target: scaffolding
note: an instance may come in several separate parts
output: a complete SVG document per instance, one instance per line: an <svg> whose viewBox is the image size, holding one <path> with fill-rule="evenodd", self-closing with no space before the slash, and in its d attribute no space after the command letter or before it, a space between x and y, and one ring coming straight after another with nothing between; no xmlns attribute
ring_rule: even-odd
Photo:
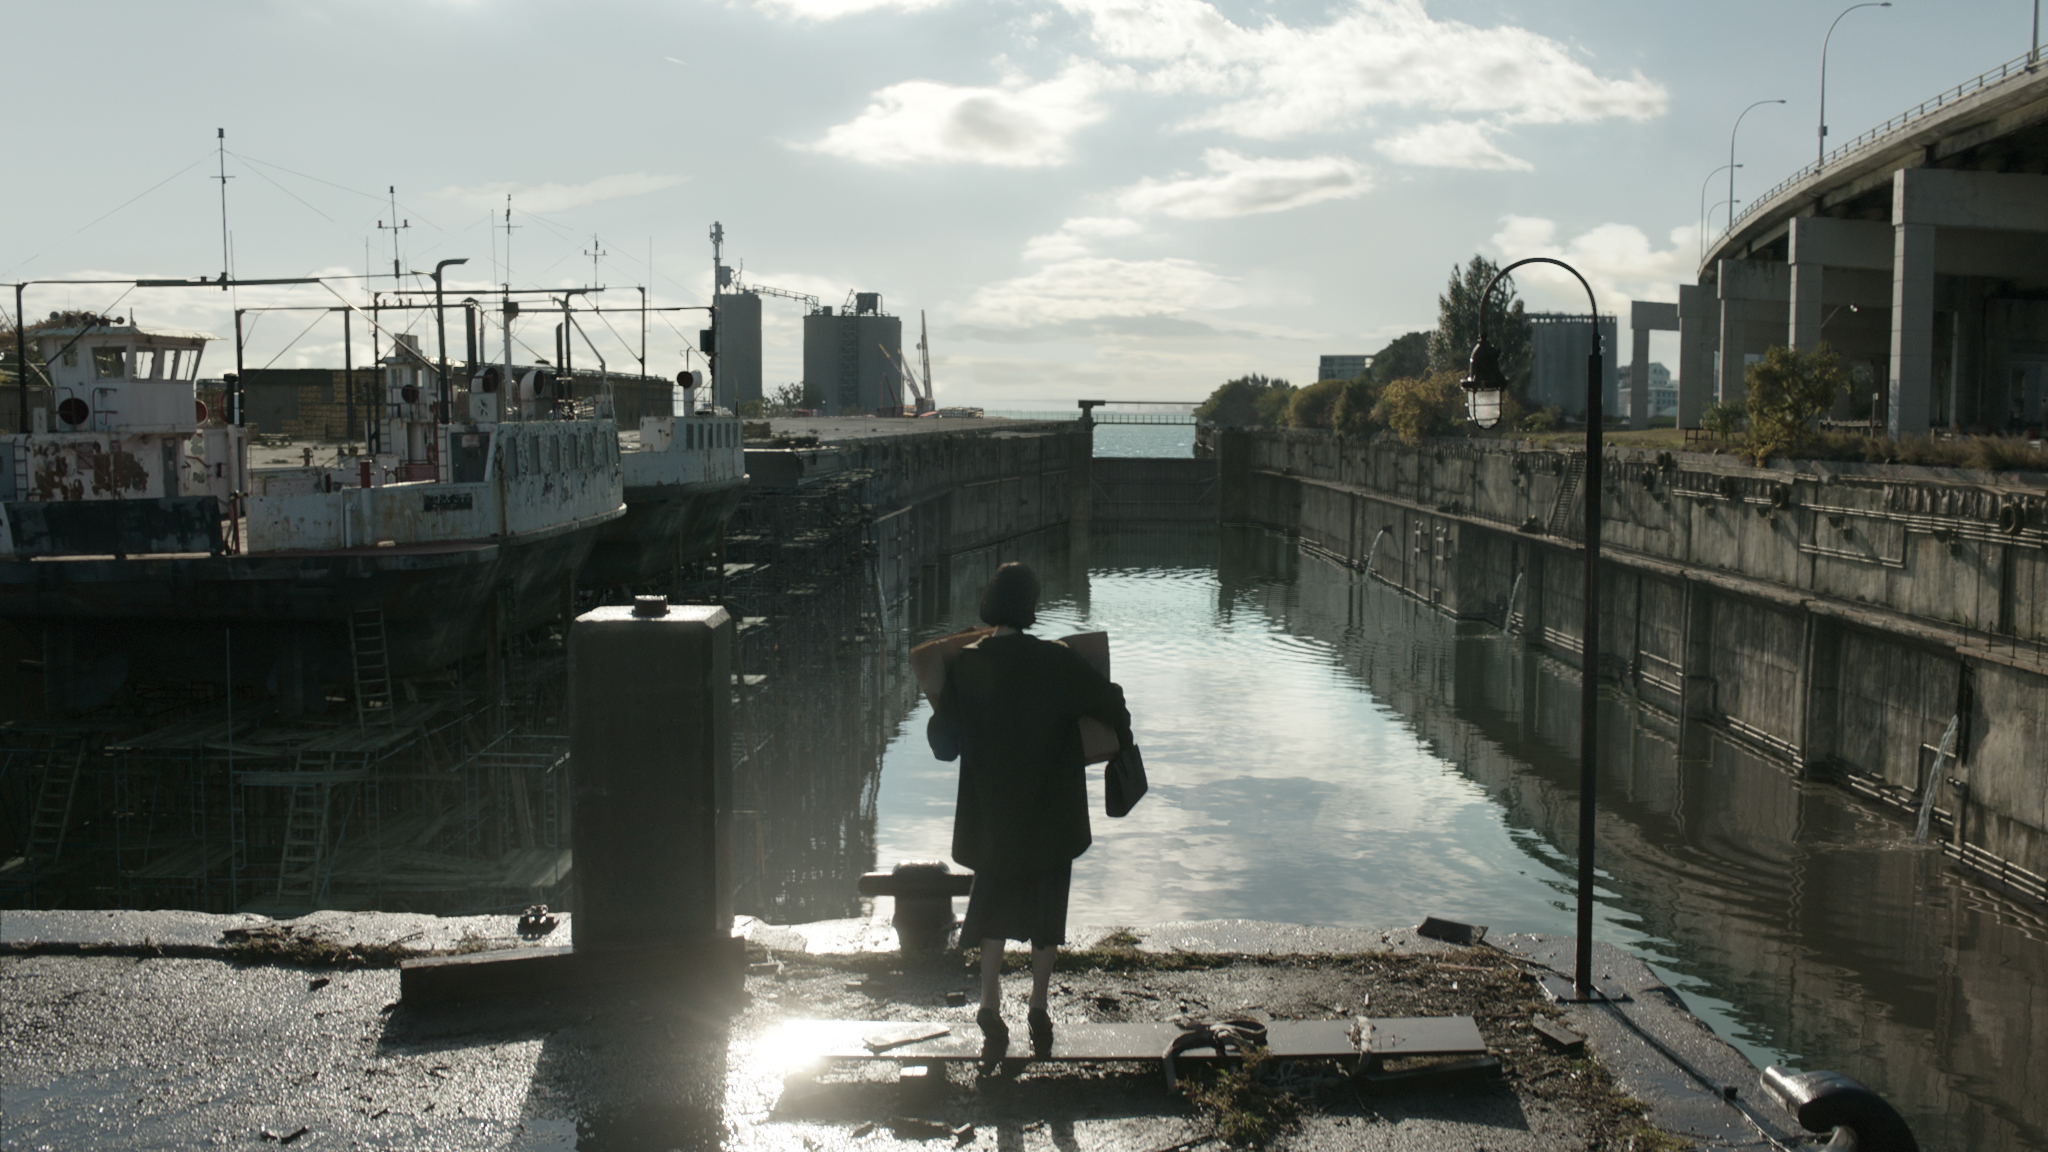
<svg viewBox="0 0 2048 1152"><path fill-rule="evenodd" d="M431 675L394 683L382 668L383 620L351 620L357 666L352 695L330 695L324 715L286 717L248 691L143 691L83 722L0 725L0 907L178 908L291 915L322 907L469 912L561 900L570 871L562 688L564 620L523 634L494 628L487 649ZM510 620L509 596L500 596L497 611Z"/></svg>

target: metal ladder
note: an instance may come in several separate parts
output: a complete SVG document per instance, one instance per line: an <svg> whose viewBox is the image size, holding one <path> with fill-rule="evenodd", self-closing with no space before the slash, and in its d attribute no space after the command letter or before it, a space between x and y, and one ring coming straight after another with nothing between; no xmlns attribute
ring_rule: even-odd
<svg viewBox="0 0 2048 1152"><path fill-rule="evenodd" d="M1586 470L1587 458L1583 453L1573 453L1568 456L1565 472L1559 487L1557 496L1546 525L1546 532L1553 536L1563 536L1569 523L1574 500Z"/></svg>
<svg viewBox="0 0 2048 1152"><path fill-rule="evenodd" d="M859 352L859 339L860 325L856 317L841 326L839 386L839 405L842 413L858 415L860 393Z"/></svg>
<svg viewBox="0 0 2048 1152"><path fill-rule="evenodd" d="M352 611L349 626L354 680L359 726L365 728L374 723L390 726L396 722L385 621L381 607Z"/></svg>
<svg viewBox="0 0 2048 1152"><path fill-rule="evenodd" d="M277 891L278 899L310 903L318 897L321 886L321 870L325 855L328 819L327 784L299 784L292 786Z"/></svg>
<svg viewBox="0 0 2048 1152"><path fill-rule="evenodd" d="M56 860L61 853L80 777L90 742L81 741L74 755L68 758L53 750L47 761L49 766L39 792L30 831L29 854Z"/></svg>

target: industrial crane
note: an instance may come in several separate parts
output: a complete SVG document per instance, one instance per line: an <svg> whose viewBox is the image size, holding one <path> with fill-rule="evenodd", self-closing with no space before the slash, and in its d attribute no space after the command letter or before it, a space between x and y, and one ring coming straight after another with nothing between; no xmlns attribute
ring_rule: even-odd
<svg viewBox="0 0 2048 1152"><path fill-rule="evenodd" d="M898 374L900 379L908 384L914 401L915 410L919 415L935 410L935 402L932 388L927 326L924 312L920 310L920 338L917 346L920 356L921 373L911 369L907 358L891 352L886 346L878 344L885 359Z"/></svg>

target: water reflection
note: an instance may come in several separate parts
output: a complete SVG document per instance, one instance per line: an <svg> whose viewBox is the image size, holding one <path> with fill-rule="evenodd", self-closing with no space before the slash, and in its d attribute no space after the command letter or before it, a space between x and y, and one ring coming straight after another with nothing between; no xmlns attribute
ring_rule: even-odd
<svg viewBox="0 0 2048 1152"><path fill-rule="evenodd" d="M1175 918L1234 917L1373 927L1438 914L1513 930L1572 932L1579 690L1575 671L1487 625L1456 622L1267 532L1120 528L1077 549L1026 544L955 560L893 645L966 626L980 581L998 561L1026 553L1047 577L1040 635L1106 627L1153 775L1153 794L1126 820L1095 819L1096 845L1075 868L1074 921L1142 924ZM2048 1074L2033 1052L2048 1040L2047 952L2041 920L1954 873L1898 820L1610 692L1601 709L1600 936L1651 959L1704 1017L1757 1060L1845 1070L1889 1096L1931 1148L2048 1149L2048 1107L2033 1090ZM955 777L924 748L922 700L898 721L883 760L874 837L878 862L947 855Z"/></svg>

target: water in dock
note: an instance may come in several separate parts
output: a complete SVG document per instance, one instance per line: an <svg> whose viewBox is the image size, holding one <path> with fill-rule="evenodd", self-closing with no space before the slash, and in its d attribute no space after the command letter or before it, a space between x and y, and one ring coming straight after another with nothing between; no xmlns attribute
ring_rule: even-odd
<svg viewBox="0 0 2048 1152"><path fill-rule="evenodd" d="M1039 635L1107 628L1154 788L1129 819L1102 818L1096 772L1095 846L1076 865L1071 920L1098 925L1232 917L1352 926L1410 925L1431 914L1490 925L1494 931L1574 931L1578 673L1486 624L1457 622L1258 529L1099 529L1086 552L1027 543L956 558L922 588L890 650L970 624L980 579L1002 559L1029 559L1046 579ZM1602 709L1598 937L1648 958L1690 1006L1757 1062L1848 1072L1901 1107L1929 1149L2047 1149L2048 933L2039 908L2010 901L1952 870L1932 846L1914 844L1912 824L1715 737L1681 736L1674 722L1610 690ZM878 863L948 856L955 767L932 760L922 735L929 706L920 700L897 725L883 754L873 833Z"/></svg>

